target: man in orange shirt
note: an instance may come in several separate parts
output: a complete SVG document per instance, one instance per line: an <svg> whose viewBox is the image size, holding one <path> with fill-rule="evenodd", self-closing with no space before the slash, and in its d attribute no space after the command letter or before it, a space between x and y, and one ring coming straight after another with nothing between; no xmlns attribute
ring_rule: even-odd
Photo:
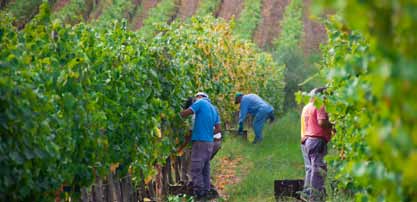
<svg viewBox="0 0 417 202"><path fill-rule="evenodd" d="M301 196L303 200L311 202L321 201L325 201L325 191L324 184L327 168L324 162L324 158L327 153L327 144L331 138L332 125L329 120L327 112L325 110L324 106L319 109L316 108L314 104L314 97L323 93L326 88L315 88L309 93L312 97L307 105L303 108L301 116L301 146L304 159L306 173L304 185L304 190Z"/></svg>

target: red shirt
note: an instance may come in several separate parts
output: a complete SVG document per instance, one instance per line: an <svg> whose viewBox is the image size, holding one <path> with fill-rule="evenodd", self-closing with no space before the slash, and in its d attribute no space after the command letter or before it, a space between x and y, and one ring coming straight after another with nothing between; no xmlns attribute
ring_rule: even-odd
<svg viewBox="0 0 417 202"><path fill-rule="evenodd" d="M301 131L302 141L303 141L308 137L315 137L324 139L327 143L330 140L331 136L331 128L323 128L319 126L318 120L328 120L328 115L323 106L319 109L317 109L314 105L314 103L310 102L310 103L306 105L303 109L301 117L301 121L302 125Z"/></svg>

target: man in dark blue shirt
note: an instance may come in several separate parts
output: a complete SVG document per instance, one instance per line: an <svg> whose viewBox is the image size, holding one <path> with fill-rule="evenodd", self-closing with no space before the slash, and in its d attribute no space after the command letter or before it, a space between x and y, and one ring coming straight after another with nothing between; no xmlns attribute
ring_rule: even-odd
<svg viewBox="0 0 417 202"><path fill-rule="evenodd" d="M235 97L235 104L240 103L239 126L239 132L243 131L243 124L246 117L248 113L254 116L253 123L253 128L255 133L255 137L254 144L259 142L263 139L262 132L264 124L267 119L274 120L274 111L273 107L257 95L255 94L249 94L245 95L241 93L237 93Z"/></svg>
<svg viewBox="0 0 417 202"><path fill-rule="evenodd" d="M210 160L213 150L213 134L217 133L221 131L220 124L220 119L216 108L210 101L207 94L200 92L196 94L197 101L192 104L188 109L184 110L180 113L182 117L186 117L195 113L195 120L192 133L191 171L193 191L197 198L205 198L210 189Z"/></svg>

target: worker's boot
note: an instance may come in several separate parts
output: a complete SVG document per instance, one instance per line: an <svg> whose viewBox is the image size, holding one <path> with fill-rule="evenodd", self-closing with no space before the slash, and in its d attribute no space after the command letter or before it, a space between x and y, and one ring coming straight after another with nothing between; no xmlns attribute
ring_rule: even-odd
<svg viewBox="0 0 417 202"><path fill-rule="evenodd" d="M208 200L209 199L213 199L221 197L220 196L217 190L213 187L209 190L209 191L207 195Z"/></svg>

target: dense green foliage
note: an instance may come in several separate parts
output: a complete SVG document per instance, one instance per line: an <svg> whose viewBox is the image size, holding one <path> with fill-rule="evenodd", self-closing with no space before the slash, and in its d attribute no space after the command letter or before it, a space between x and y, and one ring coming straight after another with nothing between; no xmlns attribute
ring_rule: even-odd
<svg viewBox="0 0 417 202"><path fill-rule="evenodd" d="M244 3L243 9L240 14L238 19L236 21L236 25L234 29L234 32L244 39L251 40L258 24L260 23L262 19L261 12L261 0L245 0Z"/></svg>
<svg viewBox="0 0 417 202"><path fill-rule="evenodd" d="M10 14L11 15L15 17L15 21L14 23L19 27L23 27L31 18L35 16L38 10L39 5L42 3L42 0L33 0L29 1L13 1L11 2L7 5L7 9Z"/></svg>
<svg viewBox="0 0 417 202"><path fill-rule="evenodd" d="M300 46L304 32L303 17L303 2L300 0L292 0L286 8L284 14L282 21L280 22L281 30L279 37L275 42L274 56L278 63L286 65L285 79L286 83L285 92L285 101L284 105L285 109L290 109L296 106L294 93L302 88L298 85L303 82L305 79L313 74L314 68L310 67L306 68L304 61L303 51Z"/></svg>
<svg viewBox="0 0 417 202"><path fill-rule="evenodd" d="M220 6L221 0L206 0L202 1L199 1L199 6L196 12L197 17L198 16L202 16L213 15L214 13L218 8Z"/></svg>
<svg viewBox="0 0 417 202"><path fill-rule="evenodd" d="M157 28L163 24L168 23L169 23L169 19L173 17L176 12L176 4L177 2L173 0L163 0L157 4L156 7L152 8L148 11L148 16L144 21L143 27L139 30L140 34L141 32L145 38L149 38L153 37L156 33L155 32L160 29Z"/></svg>
<svg viewBox="0 0 417 202"><path fill-rule="evenodd" d="M153 42L157 41L162 35L164 40L162 44L154 44L155 50L168 52L170 56L171 66L178 69L192 67L193 71L191 73L195 83L191 84L194 90L206 91L207 93L217 95L211 98L214 103L220 108L220 113L225 117L229 117L237 105L231 104L233 99L233 94L238 91L245 92L255 92L266 98L277 110L281 109L283 98L283 89L285 85L283 79L284 67L274 62L270 54L262 52L253 44L232 35L231 29L227 23L218 23L210 24L208 20L213 18L211 17L193 19L188 23L175 22L170 26L160 30L165 34L156 36ZM159 55L166 57L164 53ZM264 78L260 80L254 78Z"/></svg>
<svg viewBox="0 0 417 202"><path fill-rule="evenodd" d="M1 155L7 157L0 162L3 172L1 188L2 199L19 200L32 198L36 201L47 200L41 193L53 192L63 183L85 184L90 183L94 175L103 175L111 162L119 162L123 163L134 162L146 168L153 161L162 157L150 151L157 150L167 142L155 141L159 139L152 133L148 136L143 136L156 126L158 120L144 121L142 117L152 117L159 115L164 103L154 96L149 97L151 89L144 89L143 86L149 86L155 93L159 87L145 82L144 76L152 76L150 71L135 65L148 56L140 50L145 49L133 34L126 32L122 25L116 25L111 32L97 31L82 24L71 28L64 28L59 24L50 24L47 13L43 13L21 32L17 33L6 20L2 22L1 55L2 67L1 76L2 104ZM142 107L147 103L153 104L151 109ZM155 74L152 78L157 79Z"/></svg>
<svg viewBox="0 0 417 202"><path fill-rule="evenodd" d="M281 30L279 37L275 43L276 45L276 52L279 61L286 62L290 56L296 54L300 54L301 50L299 45L302 39L303 33L303 9L301 0L295 0L290 2L290 4L286 7L282 21L280 22Z"/></svg>
<svg viewBox="0 0 417 202"><path fill-rule="evenodd" d="M417 201L417 174L414 169L417 164L417 136L416 132L417 118L417 100L415 86L417 86L417 43L415 31L417 27L417 5L409 1L352 1L332 1L343 17L328 24L329 44L323 50L324 56L322 64L323 73L327 78L329 88L327 98L324 102L331 119L336 123L337 133L333 140L335 147L340 153L329 158L333 169L339 170L337 177L341 187L353 190L357 201Z"/></svg>
<svg viewBox="0 0 417 202"><path fill-rule="evenodd" d="M132 17L129 24L131 29L134 30L137 28L138 20L139 22L140 18L139 16L141 16L143 14L144 10L143 4L141 4L136 6L135 10L133 10Z"/></svg>
<svg viewBox="0 0 417 202"><path fill-rule="evenodd" d="M85 186L91 184L96 176L107 176L110 165L117 162L125 165L122 174L130 168L137 182L154 174L154 165L162 163L172 153L175 145L183 139L184 122L178 116L183 100L198 90L206 91L218 107L225 123L235 106L232 101L233 94L237 91L258 93L274 101L275 106L278 110L282 101L283 77L284 68L274 63L271 56L258 50L255 45L234 37L228 23L210 18L192 19L190 23L175 22L161 27L157 36L144 41L139 33L129 31L125 21L112 23L107 26L98 26L82 24L64 26L59 20L51 21L48 5L43 4L39 15L22 30L18 32L7 15L1 14L0 37L0 107L0 157L0 168L2 172L0 183L0 200L15 200L50 201L61 184Z"/></svg>
<svg viewBox="0 0 417 202"><path fill-rule="evenodd" d="M99 18L98 21L101 25L105 25L115 20L119 20L126 19L129 23L135 12L136 11L132 1L124 0L113 0L111 5L107 7L109 8L104 9Z"/></svg>
<svg viewBox="0 0 417 202"><path fill-rule="evenodd" d="M10 4L10 0L1 0L0 3L0 8L1 8L5 7L9 2Z"/></svg>
<svg viewBox="0 0 417 202"><path fill-rule="evenodd" d="M74 24L87 20L89 16L89 7L95 8L95 7L94 3L92 6L91 2L92 3L91 1L79 0L71 0L68 4L57 12L56 12L52 14L53 18L57 18L67 23Z"/></svg>

